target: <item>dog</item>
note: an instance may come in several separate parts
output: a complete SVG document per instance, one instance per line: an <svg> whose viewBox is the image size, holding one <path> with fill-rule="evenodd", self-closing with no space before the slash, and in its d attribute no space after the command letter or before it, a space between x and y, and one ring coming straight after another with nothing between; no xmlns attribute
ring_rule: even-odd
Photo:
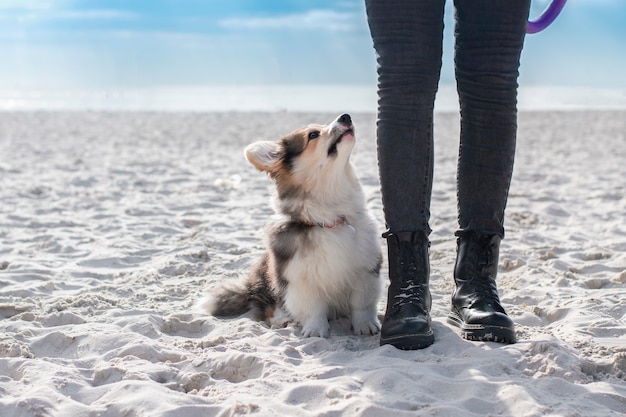
<svg viewBox="0 0 626 417"><path fill-rule="evenodd" d="M355 131L350 115L343 113L328 125L310 125L294 131L276 141L259 141L248 146L244 153L248 162L260 171L266 173L275 184L274 203L276 214L267 224L265 232L266 250L245 279L223 285L201 303L202 310L218 317L237 316L252 310L255 319L266 321L269 325L284 326L293 321L301 325L303 337L328 337L330 333L329 319L344 317L350 318L353 332L358 335L374 335L380 331L380 323L377 316L377 305L381 291L380 269L382 258L375 221L367 210L363 191L350 159L355 142Z"/></svg>

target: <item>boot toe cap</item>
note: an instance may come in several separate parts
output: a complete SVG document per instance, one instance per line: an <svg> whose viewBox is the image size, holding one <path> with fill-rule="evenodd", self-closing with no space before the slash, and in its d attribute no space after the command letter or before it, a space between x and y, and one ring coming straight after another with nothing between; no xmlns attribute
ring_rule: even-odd
<svg viewBox="0 0 626 417"><path fill-rule="evenodd" d="M425 348L431 345L434 341L434 335L430 325L430 318L422 317L413 317L392 321L385 321L382 326L380 340L381 345L390 344L400 349L409 350Z"/></svg>
<svg viewBox="0 0 626 417"><path fill-rule="evenodd" d="M452 311L448 318L448 323L460 328L462 335L465 339L479 341L493 341L503 343L516 343L515 327L513 321L506 314L497 312L471 311L466 310L464 315L456 311Z"/></svg>

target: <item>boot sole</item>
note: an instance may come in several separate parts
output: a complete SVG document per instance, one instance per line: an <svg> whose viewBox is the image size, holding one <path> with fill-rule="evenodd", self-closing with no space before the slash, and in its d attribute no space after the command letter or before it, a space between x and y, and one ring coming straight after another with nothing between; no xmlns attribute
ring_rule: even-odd
<svg viewBox="0 0 626 417"><path fill-rule="evenodd" d="M416 350L426 348L434 343L434 334L431 329L430 333L400 335L395 337L380 338L380 345L391 345L402 350Z"/></svg>
<svg viewBox="0 0 626 417"><path fill-rule="evenodd" d="M453 312L447 317L447 322L452 325L461 329L461 335L464 339L472 341L490 341L499 343L510 344L516 343L516 337L514 329L508 327L494 326L486 326L478 324L466 324L459 315L458 315Z"/></svg>

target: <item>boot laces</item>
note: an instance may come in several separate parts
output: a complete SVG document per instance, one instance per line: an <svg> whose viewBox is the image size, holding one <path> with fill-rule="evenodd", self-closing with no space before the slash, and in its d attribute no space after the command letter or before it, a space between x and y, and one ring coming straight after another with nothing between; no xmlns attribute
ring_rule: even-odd
<svg viewBox="0 0 626 417"><path fill-rule="evenodd" d="M424 296L424 285L413 282L416 276L417 268L415 257L415 252L409 243L401 242L400 245L400 258L399 262L402 274L405 279L402 279L403 284L400 288L400 290L394 297L393 309L398 309L408 304L414 304L417 306L421 306L420 300L423 300Z"/></svg>

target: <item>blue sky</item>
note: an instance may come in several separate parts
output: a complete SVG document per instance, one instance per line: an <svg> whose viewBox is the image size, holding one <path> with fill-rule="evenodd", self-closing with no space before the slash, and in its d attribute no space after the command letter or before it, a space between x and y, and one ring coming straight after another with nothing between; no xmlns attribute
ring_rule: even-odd
<svg viewBox="0 0 626 417"><path fill-rule="evenodd" d="M376 84L375 63L362 0L109 0L0 0L0 89L126 88L160 86L298 84ZM520 83L524 85L554 85L626 89L626 0L569 0L555 24L542 33L528 36L523 54ZM452 84L452 0L448 0L447 10L442 84ZM534 0L531 15L536 16L547 4L548 0Z"/></svg>

